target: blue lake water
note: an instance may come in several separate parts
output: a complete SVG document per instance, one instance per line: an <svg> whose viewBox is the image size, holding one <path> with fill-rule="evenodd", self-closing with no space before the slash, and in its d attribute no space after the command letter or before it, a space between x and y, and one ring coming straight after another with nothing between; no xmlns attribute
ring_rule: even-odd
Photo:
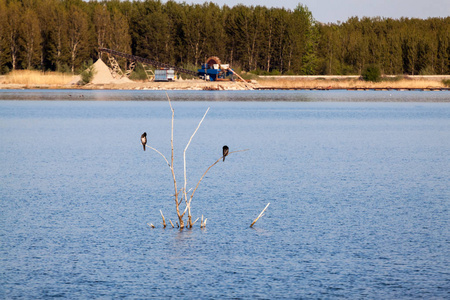
<svg viewBox="0 0 450 300"><path fill-rule="evenodd" d="M169 219L176 220L172 196L174 192L170 169L156 152L142 149L139 136L146 130L149 144L170 158L171 112L163 91L27 91L0 91L0 269L0 298L164 298L241 299L264 298L353 298L396 299L405 298L444 299L450 296L450 97L447 92L350 92L346 91L224 92L169 92L175 112L175 169L179 187L183 185L183 150L207 108L209 112L187 151L188 188L194 187L205 170L222 155L222 145L229 145L230 151L246 149L250 151L231 154L211 169L196 192L191 206L194 219L203 215L208 219L206 228L200 230L198 221L192 229L162 229L159 209ZM271 205L252 230L249 225L269 201ZM146 223L156 224L153 230Z"/></svg>

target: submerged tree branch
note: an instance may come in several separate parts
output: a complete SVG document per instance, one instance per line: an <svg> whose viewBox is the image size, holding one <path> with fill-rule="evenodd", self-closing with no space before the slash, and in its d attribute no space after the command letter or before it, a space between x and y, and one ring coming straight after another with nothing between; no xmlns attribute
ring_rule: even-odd
<svg viewBox="0 0 450 300"><path fill-rule="evenodd" d="M176 207L178 222L175 222L178 228L183 229L185 226L183 218L187 211L188 214L188 220L187 227L190 228L198 221L198 218L192 223L191 208L191 204L193 197L201 182L211 168L228 155L239 152L247 151L250 149L239 150L230 152L224 151L225 154L215 161L212 165L208 167L199 180L189 197L188 194L192 189L187 190L187 176L186 153L193 139L203 122L210 108L207 109L190 138L183 152L184 176L184 186L178 190L174 167L174 110L169 96L166 91L166 94L171 111L171 156L170 161L158 150L150 146L147 147L158 153L163 158L170 169L172 174L175 194L173 195ZM161 210L160 211L164 228L166 227L166 223L165 218ZM201 225L203 229L206 225L207 218L203 222L203 214L202 216ZM183 203L183 199L186 205L182 213L179 206ZM169 219L170 224L174 227L174 223ZM154 228L154 224L149 224L150 227Z"/></svg>
<svg viewBox="0 0 450 300"><path fill-rule="evenodd" d="M163 224L164 229L166 226L166 224L164 216L162 212L162 210L160 210L161 216L162 216Z"/></svg>
<svg viewBox="0 0 450 300"><path fill-rule="evenodd" d="M171 101L169 96L166 91L166 94L172 114L171 123L171 162L170 166L174 183L174 187L175 193L174 199L176 206L177 215L179 220L180 225L178 225L182 228L184 228L184 223L182 219L183 215L180 215L178 197L179 194L177 186L176 178L174 170L173 161L174 163L174 147L173 143L174 123L174 110L171 104Z"/></svg>
<svg viewBox="0 0 450 300"><path fill-rule="evenodd" d="M188 211L188 223L191 228L193 226L190 207L190 202L187 201L187 181L186 162L186 152L193 138L201 125L207 114L210 108L208 106L208 108L202 118L194 132L190 138L185 148L183 153L184 171L184 197L187 205Z"/></svg>
<svg viewBox="0 0 450 300"><path fill-rule="evenodd" d="M270 204L269 202L266 206L256 219L251 223L250 227L252 228L253 226L259 219L260 218L262 217L265 211L268 207Z"/></svg>

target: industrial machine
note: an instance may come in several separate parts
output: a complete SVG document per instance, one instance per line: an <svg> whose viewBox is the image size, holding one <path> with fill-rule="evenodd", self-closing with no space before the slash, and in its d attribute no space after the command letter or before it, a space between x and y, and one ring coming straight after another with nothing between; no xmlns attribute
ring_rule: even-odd
<svg viewBox="0 0 450 300"><path fill-rule="evenodd" d="M198 73L199 77L206 80L213 81L227 80L226 78L233 74L234 72L230 69L228 64L221 64L221 62L219 58L214 56L207 59L206 63L202 65L202 69L198 69Z"/></svg>
<svg viewBox="0 0 450 300"><path fill-rule="evenodd" d="M114 72L121 76L129 76L133 70L135 66L136 62L142 63L143 65L147 65L152 66L158 69L169 70L174 70L174 72L183 73L195 76L199 76L197 72L189 70L175 66L163 63L153 60L113 50L105 48L99 48L99 52L107 53L113 72ZM123 57L132 63L129 64L129 68L124 75L114 57ZM150 78L153 74L153 79L155 78L155 74L150 69L145 69L148 77Z"/></svg>
<svg viewBox="0 0 450 300"><path fill-rule="evenodd" d="M128 77L132 72L137 62L142 63L146 72L147 76L149 80L164 81L175 80L175 73L182 73L194 76L198 76L203 79L211 81L230 80L234 80L234 75L248 88L248 82L238 75L234 70L230 68L228 64L222 64L219 58L214 56L207 59L205 64L203 64L201 69L197 72L145 58L105 48L99 48L99 52L107 53L112 68L113 76ZM124 74L114 57L121 57L130 61L129 68ZM155 72L144 66L152 66L156 68Z"/></svg>
<svg viewBox="0 0 450 300"><path fill-rule="evenodd" d="M172 69L158 69L160 70L155 70L154 72L155 78L154 76L154 81L174 81L175 79L175 71Z"/></svg>

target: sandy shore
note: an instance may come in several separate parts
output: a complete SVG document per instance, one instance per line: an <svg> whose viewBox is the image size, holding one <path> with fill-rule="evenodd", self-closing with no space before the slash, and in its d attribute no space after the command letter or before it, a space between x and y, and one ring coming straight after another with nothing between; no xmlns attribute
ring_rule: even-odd
<svg viewBox="0 0 450 300"><path fill-rule="evenodd" d="M30 82L26 83L14 83L2 82L0 79L0 89L82 89L93 90L91 89L100 90L110 90L114 89L119 90L245 90L247 89L245 85L241 83L228 81L214 82L208 82L201 80L179 80L171 82L136 82L116 83L94 84L79 85L70 83L66 84L58 84L34 83ZM257 84L253 84L252 86L257 86Z"/></svg>
<svg viewBox="0 0 450 300"><path fill-rule="evenodd" d="M63 84L47 84L42 82L36 83L31 82L23 83L10 83L0 77L0 89L85 89L108 90L112 89L117 90L244 90L248 89L265 90L277 89L334 90L336 89L347 90L438 90L449 91L449 87L445 86L442 79L450 79L450 76L430 76L410 77L399 80L376 82L368 82L361 80L356 76L334 76L330 77L310 76L283 76L275 77L261 77L246 84L239 82L224 81L212 82L197 79L191 80L179 80L171 82L136 82L114 83L79 85L71 83Z"/></svg>

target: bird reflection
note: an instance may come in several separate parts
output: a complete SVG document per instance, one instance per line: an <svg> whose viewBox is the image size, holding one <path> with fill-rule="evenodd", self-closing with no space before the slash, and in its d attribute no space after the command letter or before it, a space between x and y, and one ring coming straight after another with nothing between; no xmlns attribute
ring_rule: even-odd
<svg viewBox="0 0 450 300"><path fill-rule="evenodd" d="M229 154L229 147L225 145L224 147L223 145L223 161L225 161L225 157Z"/></svg>
<svg viewBox="0 0 450 300"><path fill-rule="evenodd" d="M147 136L146 132L144 132L141 136L141 144L143 145L143 149L144 151L146 150Z"/></svg>

